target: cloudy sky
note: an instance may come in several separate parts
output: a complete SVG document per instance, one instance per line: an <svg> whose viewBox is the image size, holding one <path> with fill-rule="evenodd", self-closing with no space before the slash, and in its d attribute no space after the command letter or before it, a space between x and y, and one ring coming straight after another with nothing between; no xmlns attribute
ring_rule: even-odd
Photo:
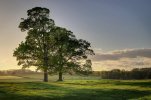
<svg viewBox="0 0 151 100"><path fill-rule="evenodd" d="M95 51L96 55L91 58L93 62L93 70L109 70L113 68L127 69L127 70L131 69L135 67L151 67L151 5L151 0L0 0L0 69L2 70L7 69L11 69L22 68L17 65L16 58L12 57L13 51L18 45L22 41L23 41L26 35L26 32L21 32L18 26L20 22L20 18L26 18L27 10L37 6L45 7L51 10L51 18L55 20L56 25L64 27L70 30L79 38L85 39L91 42L92 47Z"/></svg>

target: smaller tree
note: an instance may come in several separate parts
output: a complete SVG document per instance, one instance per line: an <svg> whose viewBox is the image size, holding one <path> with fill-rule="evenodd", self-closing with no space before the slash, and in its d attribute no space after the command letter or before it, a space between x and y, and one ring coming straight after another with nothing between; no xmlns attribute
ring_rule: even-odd
<svg viewBox="0 0 151 100"><path fill-rule="evenodd" d="M51 67L49 72L53 71L54 72L58 72L59 76L58 82L63 80L62 75L62 74L66 72L70 72L72 71L84 74L88 74L91 70L92 72L91 64L92 66L91 60L88 59L88 55L94 55L94 53L92 49L90 49L90 43L85 40L79 39L77 39L73 33L64 28L58 27L56 27L52 29L52 33L55 43L55 51L54 55L50 61L54 63L52 65L55 67Z"/></svg>

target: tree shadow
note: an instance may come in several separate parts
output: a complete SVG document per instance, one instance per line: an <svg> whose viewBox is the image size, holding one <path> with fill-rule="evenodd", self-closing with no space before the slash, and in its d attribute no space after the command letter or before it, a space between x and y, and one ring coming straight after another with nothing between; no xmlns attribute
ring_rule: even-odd
<svg viewBox="0 0 151 100"><path fill-rule="evenodd" d="M66 96L62 99L65 100L71 100L71 98L73 98L72 100L123 100L136 99L146 96L151 95L151 92L147 91L130 90L126 89L111 89L107 90L97 89L81 89L83 90L78 90L74 92L73 91L74 95L73 96L69 95L71 96Z"/></svg>
<svg viewBox="0 0 151 100"><path fill-rule="evenodd" d="M135 86L144 87L151 88L151 81L139 82L135 81L131 82L133 81L129 82L125 82L121 81L119 82L115 82L114 85L126 85Z"/></svg>
<svg viewBox="0 0 151 100"><path fill-rule="evenodd" d="M0 100L54 100L54 98L58 96L55 95L51 93L55 93L56 92L51 92L49 91L54 91L58 89L65 90L64 87L61 87L47 83L41 82L0 82ZM36 92L32 94L31 94L32 92ZM58 92L59 94L58 90L56 93ZM37 95L36 93L37 91Z"/></svg>
<svg viewBox="0 0 151 100"><path fill-rule="evenodd" d="M61 85L53 85L48 83L40 82L0 82L0 100L122 100L137 99L142 97L151 95L151 91L143 91L128 89L78 89L73 87L69 87ZM33 91L40 91L42 92L37 92L37 94L30 95L30 93ZM19 92L26 92L27 90L27 94L21 93ZM30 91L29 93L28 95L28 91ZM41 93L43 94L40 94Z"/></svg>

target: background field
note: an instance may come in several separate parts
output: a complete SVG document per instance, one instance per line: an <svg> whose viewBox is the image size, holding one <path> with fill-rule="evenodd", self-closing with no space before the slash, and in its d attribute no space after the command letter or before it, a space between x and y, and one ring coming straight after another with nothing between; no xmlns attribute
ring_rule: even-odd
<svg viewBox="0 0 151 100"><path fill-rule="evenodd" d="M151 100L151 80L103 80L99 78L101 77L91 76L84 76L72 75L74 76L69 75L65 75L64 77L65 81L61 82L57 82L57 75L49 76L49 82L47 83L42 82L42 78L43 78L42 74L23 74L25 75L9 76L0 76L0 100Z"/></svg>

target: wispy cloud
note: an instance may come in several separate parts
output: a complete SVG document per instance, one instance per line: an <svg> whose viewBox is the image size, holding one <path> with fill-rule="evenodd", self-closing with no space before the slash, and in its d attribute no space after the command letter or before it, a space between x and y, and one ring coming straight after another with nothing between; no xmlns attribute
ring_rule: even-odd
<svg viewBox="0 0 151 100"><path fill-rule="evenodd" d="M96 55L92 57L93 67L94 70L104 70L119 69L132 70L130 69L136 68L151 67L151 49L126 49L122 50L116 50L108 52L103 52L103 51L102 49L99 53L99 50L97 50Z"/></svg>
<svg viewBox="0 0 151 100"><path fill-rule="evenodd" d="M105 53L102 53L102 50L99 54L98 51L95 56L92 57L93 60L96 61L113 60L118 60L122 58L131 58L142 57L151 58L151 49L150 48L148 49L132 49L118 50L113 51Z"/></svg>

